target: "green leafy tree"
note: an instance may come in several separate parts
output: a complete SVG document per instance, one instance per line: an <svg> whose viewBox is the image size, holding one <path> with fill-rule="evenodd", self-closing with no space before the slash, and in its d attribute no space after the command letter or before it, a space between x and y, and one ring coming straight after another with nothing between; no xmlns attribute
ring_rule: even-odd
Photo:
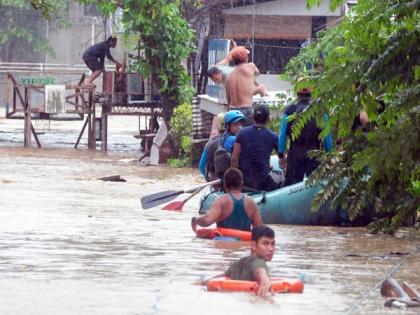
<svg viewBox="0 0 420 315"><path fill-rule="evenodd" d="M183 103L175 108L174 111L173 116L170 122L170 132L177 146L178 146L177 151L179 152L178 159L169 160L169 164L173 166L190 166L191 162L192 144L192 139L191 137L193 124L192 117L192 108L191 104L187 103Z"/></svg>
<svg viewBox="0 0 420 315"><path fill-rule="evenodd" d="M193 90L190 86L190 78L183 63L188 57L194 47L192 43L193 33L186 20L181 15L181 1L157 0L131 0L109 1L98 1L82 0L81 3L95 3L102 12L108 15L113 14L119 6L123 10L122 23L126 34L138 34L137 48L141 52L133 67L145 75L150 75L153 81L159 89L163 105L163 116L168 126L175 107L184 102L190 102Z"/></svg>
<svg viewBox="0 0 420 315"><path fill-rule="evenodd" d="M359 0L357 4L338 26L320 33L318 40L302 50L300 54L288 64L285 76L292 81L300 77L306 77L301 83L316 86L313 96L315 105L297 120L296 137L304 122L314 116L322 127L322 113L329 113L331 127L340 143L335 152L328 154L317 152L312 153L321 161L320 167L309 177L309 184L324 183L324 187L313 201L313 208L318 209L324 202L331 201L334 206L340 205L347 210L351 219L355 218L368 210L375 210L383 217L370 226L375 231L383 230L392 233L419 209L420 200L418 191L420 176L420 45L420 2L411 0ZM354 127L360 112L367 112L369 123L365 130ZM308 0L308 5L319 4L320 0ZM332 5L338 5L342 1L333 1ZM314 66L309 70L308 63Z"/></svg>
<svg viewBox="0 0 420 315"><path fill-rule="evenodd" d="M54 53L45 36L45 22L48 21L50 31L54 30L67 25L66 18L67 0L0 0L0 59L3 61L42 61L43 54L46 53L53 55Z"/></svg>

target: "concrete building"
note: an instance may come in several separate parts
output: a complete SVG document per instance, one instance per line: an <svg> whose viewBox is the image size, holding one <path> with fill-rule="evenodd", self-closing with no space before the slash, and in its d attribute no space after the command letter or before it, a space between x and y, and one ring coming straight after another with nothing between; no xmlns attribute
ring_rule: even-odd
<svg viewBox="0 0 420 315"><path fill-rule="evenodd" d="M24 52L20 54L10 55L5 61L5 54L0 54L0 107L5 107L7 103L7 82L6 73L11 72L19 84L76 84L83 73L91 73L82 60L83 52L91 45L104 40L116 29L111 21L105 22L96 9L95 5L89 4L82 5L73 0L69 0L65 17L69 26L55 30L34 10L22 11L20 18L29 20L31 25L38 31L38 35L48 40L54 54L42 53L37 52L33 47L25 47ZM117 60L122 58L124 48L121 40L117 47L110 52ZM101 88L102 81L100 77L95 83ZM7 30L7 24L1 24L2 31ZM108 69L113 68L113 64L105 62ZM0 21L6 13L4 9L0 14ZM22 45L16 41L15 45Z"/></svg>
<svg viewBox="0 0 420 315"><path fill-rule="evenodd" d="M261 74L257 82L264 84L271 93L272 97L266 98L254 97L254 103L265 103L272 104L276 102L274 95L278 92L287 90L291 86L286 82L280 80L279 74L283 72L288 61L298 54L304 43L316 38L316 33L322 29L334 26L340 22L345 13L345 5L341 6L334 11L329 10L329 1L321 1L320 5L308 10L306 6L306 0L277 0L273 1L263 0L226 1L222 0L218 2L221 8L219 14L210 15L209 39L220 38L232 38L240 45L246 46L251 51L249 59L257 65ZM208 123L212 115L228 110L223 99L215 95L213 82L209 82L212 92L204 95L199 95L202 121L197 120L194 124L197 137L201 134L203 138L207 137L210 131ZM221 60L210 60L212 56L220 56L220 54L209 53L208 68ZM219 85L220 90L225 88ZM195 117L200 117L197 113Z"/></svg>

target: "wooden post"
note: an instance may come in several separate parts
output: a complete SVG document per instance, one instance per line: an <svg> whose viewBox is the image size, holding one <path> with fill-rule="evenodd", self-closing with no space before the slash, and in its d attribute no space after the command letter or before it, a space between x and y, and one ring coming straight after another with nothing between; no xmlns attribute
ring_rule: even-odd
<svg viewBox="0 0 420 315"><path fill-rule="evenodd" d="M93 109L92 118L92 128L91 133L92 131L91 139L92 137L92 143L91 141L92 146L91 149L96 150L96 106L94 101L92 97L92 111Z"/></svg>
<svg viewBox="0 0 420 315"><path fill-rule="evenodd" d="M24 107L25 105L24 122L24 147L31 147L31 110L29 102L29 95L30 91L29 91L28 87L25 87L25 102Z"/></svg>
<svg viewBox="0 0 420 315"><path fill-rule="evenodd" d="M101 122L101 152L106 152L107 150L107 145L108 125L108 119L109 105L108 103L104 105L102 105Z"/></svg>
<svg viewBox="0 0 420 315"><path fill-rule="evenodd" d="M91 149L93 148L92 129L92 124L94 124L94 121L92 121L92 111L93 107L92 102L92 92L93 91L89 90L88 97L88 148Z"/></svg>
<svg viewBox="0 0 420 315"><path fill-rule="evenodd" d="M34 128L31 122L31 130L37 144L38 148L41 148L41 144Z"/></svg>
<svg viewBox="0 0 420 315"><path fill-rule="evenodd" d="M79 135L75 145L74 148L77 149L77 148L82 136L83 136L84 131L88 123L89 118L87 117L85 121L81 131Z"/></svg>

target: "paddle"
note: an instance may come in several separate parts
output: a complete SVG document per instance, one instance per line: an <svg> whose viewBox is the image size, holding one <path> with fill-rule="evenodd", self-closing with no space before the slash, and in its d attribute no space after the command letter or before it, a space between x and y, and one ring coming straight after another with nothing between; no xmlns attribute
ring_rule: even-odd
<svg viewBox="0 0 420 315"><path fill-rule="evenodd" d="M157 193L142 197L141 200L141 204L143 209L148 209L168 202L172 200L177 196L184 193L192 193L199 189L218 183L221 180L216 180L204 184L194 188L188 190L184 190L176 191L170 190Z"/></svg>
<svg viewBox="0 0 420 315"><path fill-rule="evenodd" d="M182 211L184 204L190 200L193 197L205 188L207 186L203 186L200 188L195 190L190 196L185 199L181 201L175 201L168 204L164 206L161 210L167 210L178 211ZM217 180L216 183L219 183L220 181L221 180Z"/></svg>

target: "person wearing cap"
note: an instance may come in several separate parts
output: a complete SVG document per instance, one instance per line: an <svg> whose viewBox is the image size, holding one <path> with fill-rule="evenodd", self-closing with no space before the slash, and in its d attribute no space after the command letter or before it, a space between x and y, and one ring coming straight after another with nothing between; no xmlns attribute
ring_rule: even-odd
<svg viewBox="0 0 420 315"><path fill-rule="evenodd" d="M244 186L264 191L271 191L278 188L278 184L273 179L270 175L270 159L272 151L278 149L278 136L266 127L270 115L268 107L264 105L259 105L255 107L253 117L255 125L244 127L237 133L231 160L231 167L239 167L243 173L244 177Z"/></svg>
<svg viewBox="0 0 420 315"><path fill-rule="evenodd" d="M231 153L233 150L234 142L235 144L236 135L240 130L242 127L245 120L245 117L242 112L241 112L237 110L229 110L224 116L224 124L226 129L224 134L223 137L224 137L223 142L223 146L227 151Z"/></svg>
<svg viewBox="0 0 420 315"><path fill-rule="evenodd" d="M227 100L229 108L230 109L240 110L245 116L247 120L245 121L244 126L248 126L253 124L253 96L257 90L261 90L261 86L255 86L255 77L259 75L259 71L255 64L248 62L248 56L249 52L244 46L239 46L230 51L230 56L235 64L235 68L229 75L226 80L226 84Z"/></svg>
<svg viewBox="0 0 420 315"><path fill-rule="evenodd" d="M110 52L110 48L115 48L117 43L117 37L109 36L107 40L93 45L88 48L84 53L82 57L87 66L92 72L92 73L86 81L86 86L92 86L95 79L101 74L104 69L104 60L105 56L111 61L116 64L119 69L122 65L114 59Z"/></svg>
<svg viewBox="0 0 420 315"><path fill-rule="evenodd" d="M215 117L216 127L219 133L214 137L209 139L201 155L199 163L199 171L207 181L212 181L217 179L217 176L215 175L214 158L214 154L219 144L220 140L223 136L225 130L225 126L223 121L224 113L220 113Z"/></svg>
<svg viewBox="0 0 420 315"><path fill-rule="evenodd" d="M319 136L321 132L316 123L315 119L309 120L301 131L300 136L296 139L291 139L288 152L286 157L286 149L287 139L292 133L293 126L287 122L288 117L296 113L301 113L311 106L311 94L312 90L308 87L304 87L297 91L298 100L296 104L292 104L286 107L282 116L279 135L279 148L278 148L280 163L283 167L286 166L286 185L291 185L299 182L303 180L305 175L308 176L317 168L318 162L314 159L308 157L308 151L313 150L319 150L320 146ZM324 148L328 153L332 147L332 141L331 137L328 133L324 140ZM324 118L327 122L328 117L324 114Z"/></svg>

